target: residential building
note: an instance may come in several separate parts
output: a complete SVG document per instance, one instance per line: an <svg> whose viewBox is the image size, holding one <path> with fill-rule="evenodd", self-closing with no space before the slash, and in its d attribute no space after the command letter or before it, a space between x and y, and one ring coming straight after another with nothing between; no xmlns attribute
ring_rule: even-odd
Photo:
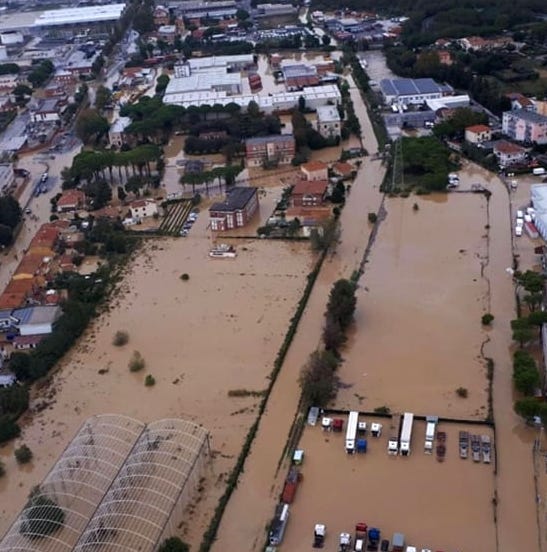
<svg viewBox="0 0 547 552"><path fill-rule="evenodd" d="M52 78L52 83L64 85L68 85L73 84L77 82L77 76L71 72L66 70L57 70Z"/></svg>
<svg viewBox="0 0 547 552"><path fill-rule="evenodd" d="M177 35L177 29L176 25L163 25L158 28L157 33L157 38L163 40L169 44L173 44Z"/></svg>
<svg viewBox="0 0 547 552"><path fill-rule="evenodd" d="M60 306L32 306L13 310L12 315L16 321L14 325L18 329L21 336L29 336L50 334L56 321L61 317L62 311Z"/></svg>
<svg viewBox="0 0 547 552"><path fill-rule="evenodd" d="M290 205L293 207L313 207L320 206L324 203L327 193L328 186L329 184L327 180L302 180L297 181L291 192L290 199Z"/></svg>
<svg viewBox="0 0 547 552"><path fill-rule="evenodd" d="M245 226L258 209L258 197L257 188L253 187L241 187L237 186L232 188L226 197L224 202L214 203L209 209L210 224L213 231L224 231Z"/></svg>
<svg viewBox="0 0 547 552"><path fill-rule="evenodd" d="M18 85L19 81L19 75L15 74L7 74L3 75L0 75L0 92L10 92Z"/></svg>
<svg viewBox="0 0 547 552"><path fill-rule="evenodd" d="M235 16L237 10L236 1L234 0L208 1L190 0L183 1L172 3L175 7L175 11L179 14L191 19L192 18L214 18L218 19Z"/></svg>
<svg viewBox="0 0 547 552"><path fill-rule="evenodd" d="M255 16L258 18L273 17L275 16L292 15L297 13L298 9L291 4L287 3L263 3L257 5Z"/></svg>
<svg viewBox="0 0 547 552"><path fill-rule="evenodd" d="M170 14L168 9L163 6L159 5L155 7L153 14L154 20L154 26L159 26L168 25L170 21Z"/></svg>
<svg viewBox="0 0 547 552"><path fill-rule="evenodd" d="M265 164L290 164L295 155L295 141L293 135L273 135L262 137L249 138L245 141L246 155L247 163L249 167L259 167Z"/></svg>
<svg viewBox="0 0 547 552"><path fill-rule="evenodd" d="M4 331L8 329L13 326L14 322L15 322L11 316L12 310L12 309L7 308L9 309L4 309L0 310L0 331Z"/></svg>
<svg viewBox="0 0 547 552"><path fill-rule="evenodd" d="M131 217L136 220L151 217L159 214L158 207L156 201L152 199L148 198L144 198L133 201L130 206Z"/></svg>
<svg viewBox="0 0 547 552"><path fill-rule="evenodd" d="M351 164L347 162L340 161L333 164L332 168L333 172L336 176L340 177L344 180L352 177L356 171L355 167Z"/></svg>
<svg viewBox="0 0 547 552"><path fill-rule="evenodd" d="M13 167L10 163L0 163L0 194L6 194L13 185L15 181L15 177Z"/></svg>
<svg viewBox="0 0 547 552"><path fill-rule="evenodd" d="M505 95L511 102L511 110L518 110L523 109L529 111L536 111L536 106L534 101L520 93L509 93Z"/></svg>
<svg viewBox="0 0 547 552"><path fill-rule="evenodd" d="M301 165L300 168L305 180L312 181L328 181L328 165L321 161L311 161Z"/></svg>
<svg viewBox="0 0 547 552"><path fill-rule="evenodd" d="M479 144L491 140L491 131L490 127L486 125L479 124L465 128L465 141L474 144Z"/></svg>
<svg viewBox="0 0 547 552"><path fill-rule="evenodd" d="M38 345L44 338L44 335L29 335L23 336L19 335L14 338L12 342L14 349L19 350L24 350L35 349Z"/></svg>
<svg viewBox="0 0 547 552"><path fill-rule="evenodd" d="M465 51L481 51L501 49L514 42L510 37L503 37L491 38L489 39L477 36L470 36L459 39L459 43Z"/></svg>
<svg viewBox="0 0 547 552"><path fill-rule="evenodd" d="M541 145L547 144L547 116L542 115L523 109L518 110L503 112L502 123L502 132L515 141L531 144L535 143Z"/></svg>
<svg viewBox="0 0 547 552"><path fill-rule="evenodd" d="M504 140L499 140L494 145L493 151L501 168L506 168L524 163L527 158L527 152L525 148Z"/></svg>
<svg viewBox="0 0 547 552"><path fill-rule="evenodd" d="M118 116L114 121L111 126L109 130L108 137L109 143L111 147L121 148L126 142L126 137L125 130L131 123L130 117L126 117Z"/></svg>
<svg viewBox="0 0 547 552"><path fill-rule="evenodd" d="M61 197L57 200L57 212L62 213L73 212L77 210L82 209L85 205L86 196L84 192L80 190L72 189L73 190L68 190L62 193Z"/></svg>
<svg viewBox="0 0 547 552"><path fill-rule="evenodd" d="M341 133L341 119L337 107L333 105L325 105L317 108L317 131L325 138L333 138L340 137Z"/></svg>
<svg viewBox="0 0 547 552"><path fill-rule="evenodd" d="M452 54L447 50L438 50L437 53L439 60L439 62L443 65L452 65L453 63Z"/></svg>
<svg viewBox="0 0 547 552"><path fill-rule="evenodd" d="M408 79L402 78L400 79L382 79L380 82L380 88L386 104L391 105L395 104L402 105L419 105L430 99L439 99L445 96L453 94L453 89L448 85L443 85L436 83L432 78Z"/></svg>
<svg viewBox="0 0 547 552"><path fill-rule="evenodd" d="M321 225L329 219L332 213L330 206L316 206L314 207L289 207L285 213L285 218L286 222L290 222L295 219L298 219L302 228L302 232L303 236L309 236L311 232L314 228L318 228L318 230L322 232Z"/></svg>

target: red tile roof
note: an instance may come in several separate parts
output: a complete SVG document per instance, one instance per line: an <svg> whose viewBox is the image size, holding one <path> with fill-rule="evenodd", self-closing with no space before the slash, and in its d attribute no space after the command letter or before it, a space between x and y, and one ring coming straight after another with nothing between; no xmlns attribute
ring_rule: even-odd
<svg viewBox="0 0 547 552"><path fill-rule="evenodd" d="M327 189L328 185L328 181L324 180L317 180L313 181L303 180L299 180L292 190L292 195L316 195L323 196Z"/></svg>
<svg viewBox="0 0 547 552"><path fill-rule="evenodd" d="M477 125L473 125L465 128L465 130L470 132L479 133L486 132L490 131L490 127L486 125L478 124Z"/></svg>
<svg viewBox="0 0 547 552"><path fill-rule="evenodd" d="M83 204L85 200L85 195L83 191L79 190L68 190L63 193L57 202L57 207L63 208L64 207L78 206Z"/></svg>
<svg viewBox="0 0 547 552"><path fill-rule="evenodd" d="M309 161L309 162L302 164L301 167L304 170L309 172L313 172L321 170L324 170L328 168L327 164L321 161Z"/></svg>
<svg viewBox="0 0 547 552"><path fill-rule="evenodd" d="M526 152L525 148L503 140L499 140L494 146L494 151L505 154L509 155L514 154L520 154Z"/></svg>

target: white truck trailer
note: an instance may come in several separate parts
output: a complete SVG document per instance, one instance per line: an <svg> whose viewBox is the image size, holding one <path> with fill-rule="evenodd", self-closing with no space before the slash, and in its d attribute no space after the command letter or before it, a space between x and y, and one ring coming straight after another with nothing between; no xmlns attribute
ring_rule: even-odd
<svg viewBox="0 0 547 552"><path fill-rule="evenodd" d="M425 437L424 452L427 454L433 454L433 449L434 444L436 429L436 425L438 422L438 416L426 416L426 432Z"/></svg>
<svg viewBox="0 0 547 552"><path fill-rule="evenodd" d="M413 417L413 413L404 413L402 429L400 439L400 452L402 456L407 456L411 453L410 446L412 433Z"/></svg>
<svg viewBox="0 0 547 552"><path fill-rule="evenodd" d="M357 435L358 419L359 413L356 411L352 411L349 413L346 434L345 447L347 454L353 454L355 451L356 433Z"/></svg>

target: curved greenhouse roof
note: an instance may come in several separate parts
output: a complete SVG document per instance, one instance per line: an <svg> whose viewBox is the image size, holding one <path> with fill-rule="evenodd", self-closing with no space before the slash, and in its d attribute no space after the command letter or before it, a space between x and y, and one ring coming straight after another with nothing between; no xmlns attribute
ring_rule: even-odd
<svg viewBox="0 0 547 552"><path fill-rule="evenodd" d="M10 528L0 544L0 552L26 551L30 552L99 551L152 551L165 534L173 513L184 497L190 494L199 475L200 460L208 450L207 431L192 422L176 419L166 419L146 425L130 418L114 415L100 415L86 421Z"/></svg>

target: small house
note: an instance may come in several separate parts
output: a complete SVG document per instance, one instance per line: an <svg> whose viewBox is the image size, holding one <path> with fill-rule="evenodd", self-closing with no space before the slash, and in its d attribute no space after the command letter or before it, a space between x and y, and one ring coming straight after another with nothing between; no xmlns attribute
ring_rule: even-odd
<svg viewBox="0 0 547 552"><path fill-rule="evenodd" d="M322 205L324 202L327 194L328 184L328 180L300 180L293 188L291 192L290 201L291 206L296 207L313 207Z"/></svg>
<svg viewBox="0 0 547 552"><path fill-rule="evenodd" d="M479 124L465 128L465 141L472 144L480 144L491 140L491 131L490 127L486 125Z"/></svg>
<svg viewBox="0 0 547 552"><path fill-rule="evenodd" d="M525 162L527 158L527 152L525 148L504 140L500 140L494 144L494 153L501 168L506 168L512 166L521 164Z"/></svg>
<svg viewBox="0 0 547 552"><path fill-rule="evenodd" d="M12 315L16 321L14 325L18 329L21 336L29 336L50 334L53 330L53 326L63 313L59 306L32 306L16 309L13 311Z"/></svg>
<svg viewBox="0 0 547 552"><path fill-rule="evenodd" d="M311 161L301 165L301 171L305 179L310 181L315 180L328 180L328 165L321 161Z"/></svg>
<svg viewBox="0 0 547 552"><path fill-rule="evenodd" d="M85 204L86 197L84 192L80 190L68 190L63 192L61 196L57 202L57 211L61 213L73 212L83 208Z"/></svg>
<svg viewBox="0 0 547 552"><path fill-rule="evenodd" d="M148 198L144 198L133 201L130 205L131 218L135 220L139 220L145 218L151 217L159 214L158 206L155 200Z"/></svg>

